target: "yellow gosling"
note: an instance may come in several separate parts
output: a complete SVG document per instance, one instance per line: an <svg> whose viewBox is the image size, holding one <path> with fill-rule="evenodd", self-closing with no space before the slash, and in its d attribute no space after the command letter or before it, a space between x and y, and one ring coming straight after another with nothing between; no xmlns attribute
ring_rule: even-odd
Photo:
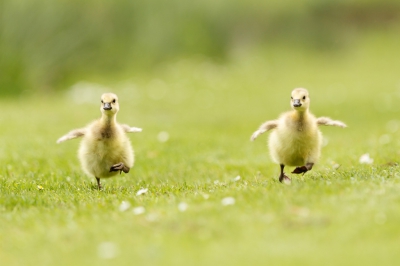
<svg viewBox="0 0 400 266"><path fill-rule="evenodd" d="M253 133L250 140L253 141L260 135L270 130L274 129L271 133L268 141L270 154L274 162L280 164L280 171L279 182L290 183L291 181L289 177L284 174L284 166L294 166L296 167L292 173L298 174L303 173L303 174L312 169L313 165L317 162L320 156L322 140L322 134L318 128L319 125L346 127L343 122L333 120L327 117L323 117L317 118L309 112L310 100L308 91L303 88L297 88L292 91L291 96L291 106L293 110L284 113L276 120L267 121L260 126L258 130Z"/></svg>
<svg viewBox="0 0 400 266"><path fill-rule="evenodd" d="M127 125L117 123L116 116L119 109L118 96L112 93L106 93L101 96L101 105L100 109L102 114L101 118L93 122L84 128L72 130L67 134L58 139L57 143L83 136L79 149L78 156L83 169L88 175L92 175L96 178L99 190L102 188L100 179L111 177L120 172L128 173L133 166L134 162L134 156L132 147L129 139L125 133L137 132L141 132L142 128L131 127Z"/></svg>

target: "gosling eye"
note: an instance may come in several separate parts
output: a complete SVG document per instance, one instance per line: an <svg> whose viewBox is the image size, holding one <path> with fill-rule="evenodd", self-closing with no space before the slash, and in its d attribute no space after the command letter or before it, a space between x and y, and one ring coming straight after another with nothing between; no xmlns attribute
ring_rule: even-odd
<svg viewBox="0 0 400 266"><path fill-rule="evenodd" d="M104 103L102 99L101 102L102 103Z"/></svg>
<svg viewBox="0 0 400 266"><path fill-rule="evenodd" d="M307 99L306 98L306 96L303 96L303 100Z"/></svg>
<svg viewBox="0 0 400 266"><path fill-rule="evenodd" d="M112 103L116 103L116 99L113 99Z"/></svg>
<svg viewBox="0 0 400 266"><path fill-rule="evenodd" d="M293 97L290 98L293 100Z"/></svg>

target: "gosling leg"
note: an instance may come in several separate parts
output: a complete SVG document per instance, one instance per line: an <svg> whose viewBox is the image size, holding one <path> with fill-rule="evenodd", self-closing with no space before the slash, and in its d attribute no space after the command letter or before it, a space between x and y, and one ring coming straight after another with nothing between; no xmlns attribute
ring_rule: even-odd
<svg viewBox="0 0 400 266"><path fill-rule="evenodd" d="M96 177L97 182L98 186L98 189L101 190L102 188L100 181L100 180L101 179Z"/></svg>
<svg viewBox="0 0 400 266"><path fill-rule="evenodd" d="M129 173L130 168L126 166L121 162L121 163L116 164L112 166L111 165L110 172L116 171L120 171L120 175L123 171L125 173Z"/></svg>
<svg viewBox="0 0 400 266"><path fill-rule="evenodd" d="M282 163L280 166L281 170L280 177L279 175L279 180L281 183L285 183L289 184L291 183L291 179L287 176L284 173L284 167L285 167Z"/></svg>
<svg viewBox="0 0 400 266"><path fill-rule="evenodd" d="M297 174L304 173L302 174L306 173L306 172L311 170L314 164L315 163L307 163L305 166L297 167L294 169L292 173Z"/></svg>

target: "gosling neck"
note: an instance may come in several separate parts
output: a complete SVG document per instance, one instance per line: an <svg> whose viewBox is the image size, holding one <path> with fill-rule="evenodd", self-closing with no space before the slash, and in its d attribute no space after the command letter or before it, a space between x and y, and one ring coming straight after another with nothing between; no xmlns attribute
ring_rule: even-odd
<svg viewBox="0 0 400 266"><path fill-rule="evenodd" d="M106 126L112 126L116 125L117 121L116 123L116 113L114 114L113 112L112 114L102 113L101 122Z"/></svg>
<svg viewBox="0 0 400 266"><path fill-rule="evenodd" d="M295 108L294 112L298 118L298 119L302 121L303 120L308 116L309 112L309 110L308 109L302 110L296 110Z"/></svg>

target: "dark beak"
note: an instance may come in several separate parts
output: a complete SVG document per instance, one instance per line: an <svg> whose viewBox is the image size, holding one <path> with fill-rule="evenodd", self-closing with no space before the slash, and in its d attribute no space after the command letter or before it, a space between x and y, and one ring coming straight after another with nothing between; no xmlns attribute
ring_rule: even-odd
<svg viewBox="0 0 400 266"><path fill-rule="evenodd" d="M104 105L103 109L106 110L111 110L112 109L111 104L112 103L104 103Z"/></svg>
<svg viewBox="0 0 400 266"><path fill-rule="evenodd" d="M294 99L293 102L293 106L296 107L301 107L302 103L301 105L300 99Z"/></svg>

